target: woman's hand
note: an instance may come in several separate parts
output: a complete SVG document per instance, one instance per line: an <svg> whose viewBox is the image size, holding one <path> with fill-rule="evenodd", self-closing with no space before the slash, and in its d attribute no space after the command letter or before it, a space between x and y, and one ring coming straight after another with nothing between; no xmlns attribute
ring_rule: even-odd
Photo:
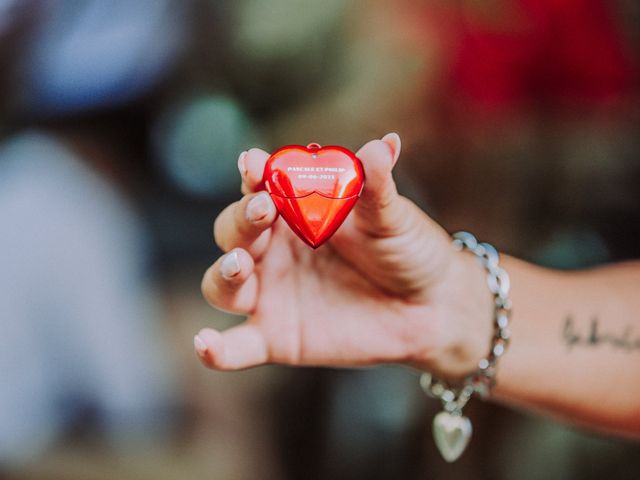
<svg viewBox="0 0 640 480"><path fill-rule="evenodd" d="M470 255L453 251L448 234L410 201L398 194L391 173L400 152L400 139L395 133L365 144L357 153L365 168L365 185L360 199L349 216L328 243L314 251L297 238L278 214L267 192L257 192L268 153L255 148L242 154L238 162L242 177L243 198L227 207L214 222L215 241L226 253L207 270L202 283L203 294L214 307L250 317L242 324L222 332L207 328L199 332L194 341L197 352L207 367L224 370L235 370L267 363L279 363L295 365L360 366L381 363L402 363L429 370L446 378L457 379L475 370L478 361L488 353L492 331L492 299L486 286L483 270Z"/></svg>

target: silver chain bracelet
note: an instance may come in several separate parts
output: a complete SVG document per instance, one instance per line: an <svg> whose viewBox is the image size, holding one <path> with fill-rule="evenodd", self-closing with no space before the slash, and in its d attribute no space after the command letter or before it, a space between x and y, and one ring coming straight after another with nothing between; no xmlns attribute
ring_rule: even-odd
<svg viewBox="0 0 640 480"><path fill-rule="evenodd" d="M425 393L430 397L440 399L443 405L443 411L437 414L433 423L434 441L446 461L453 462L463 453L471 437L472 431L471 421L462 414L462 410L473 394L477 393L483 398L487 398L495 384L496 364L505 351L510 339L509 322L512 307L509 298L510 282L508 274L499 265L499 256L497 250L488 243L478 242L475 236L467 232L458 232L453 235L453 247L458 251L469 250L487 271L487 281L489 289L494 297L494 332L489 355L478 362L478 369L464 379L461 386L452 386L426 372L421 375L420 384Z"/></svg>

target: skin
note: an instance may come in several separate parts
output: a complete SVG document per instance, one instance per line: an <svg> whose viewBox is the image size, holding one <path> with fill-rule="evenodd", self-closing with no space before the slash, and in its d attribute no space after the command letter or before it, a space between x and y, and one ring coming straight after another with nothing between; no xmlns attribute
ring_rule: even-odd
<svg viewBox="0 0 640 480"><path fill-rule="evenodd" d="M226 253L208 269L201 284L204 297L216 308L248 316L245 323L221 332L210 328L202 329L194 339L196 351L204 365L217 370L238 370L268 363L347 367L394 363L427 370L453 383L476 370L478 361L488 355L493 331L493 300L486 284L486 274L470 253L454 251L449 235L412 202L398 194L391 173L400 153L400 139L395 133L365 144L357 153L364 165L366 181L362 196L343 225L327 243L314 252L298 239L279 216L268 194L257 192L268 153L255 148L243 153L238 160L244 197L226 208L214 222L214 238ZM544 413L595 429L640 437L640 350L626 349L600 342L568 345L563 334L567 316L571 314L575 328L588 335L591 319L595 314L603 329L640 336L640 263L628 263L586 272L564 273L543 269L503 255L501 264L511 277L514 314L511 321L512 342L500 363L493 399L506 404Z"/></svg>

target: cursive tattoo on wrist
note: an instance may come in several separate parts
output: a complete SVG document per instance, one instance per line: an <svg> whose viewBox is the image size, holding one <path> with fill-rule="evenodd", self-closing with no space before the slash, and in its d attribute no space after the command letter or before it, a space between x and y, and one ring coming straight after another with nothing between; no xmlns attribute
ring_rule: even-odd
<svg viewBox="0 0 640 480"><path fill-rule="evenodd" d="M569 315L565 317L562 333L562 339L570 351L574 346L595 347L607 344L614 348L629 352L635 351L640 352L640 334L635 334L633 326L629 325L625 326L620 332L614 333L601 331L598 316L593 316L590 321L588 329L580 329L576 327L573 316Z"/></svg>

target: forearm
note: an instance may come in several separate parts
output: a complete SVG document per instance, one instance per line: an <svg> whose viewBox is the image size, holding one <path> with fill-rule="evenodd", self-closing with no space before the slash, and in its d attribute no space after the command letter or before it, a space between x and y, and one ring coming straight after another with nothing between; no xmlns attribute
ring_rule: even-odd
<svg viewBox="0 0 640 480"><path fill-rule="evenodd" d="M514 307L511 325L512 337L510 348L500 362L494 396L500 402L549 414L576 423L598 429L636 436L640 436L640 262L630 262L587 271L568 273L542 269L506 256L502 263L510 276L512 285L511 296Z"/></svg>

